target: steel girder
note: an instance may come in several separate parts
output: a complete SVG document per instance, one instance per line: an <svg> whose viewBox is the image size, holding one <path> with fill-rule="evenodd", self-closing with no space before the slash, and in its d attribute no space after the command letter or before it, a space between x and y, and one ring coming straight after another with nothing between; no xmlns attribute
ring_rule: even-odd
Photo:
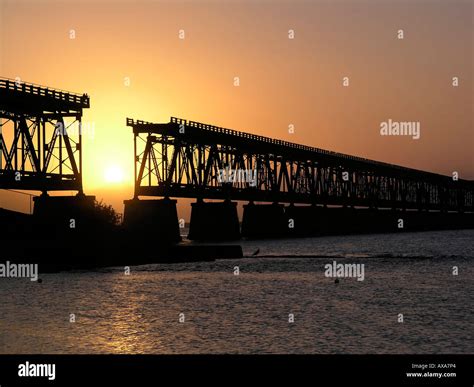
<svg viewBox="0 0 474 387"><path fill-rule="evenodd" d="M407 209L452 211L474 211L474 185L472 181L454 180L450 177L309 147L180 119L172 117L170 123L158 124L127 119L127 125L133 128L135 139L135 196L150 196L181 197L317 204ZM257 175L256 186L242 180L224 183L218 179L219 172L227 168L231 170L255 171Z"/></svg>
<svg viewBox="0 0 474 387"><path fill-rule="evenodd" d="M82 109L89 107L89 97L85 95L79 95L32 84L28 84L6 79L0 79L0 188L6 189L38 190L44 192L58 190L75 190L82 193L82 140L81 129Z"/></svg>

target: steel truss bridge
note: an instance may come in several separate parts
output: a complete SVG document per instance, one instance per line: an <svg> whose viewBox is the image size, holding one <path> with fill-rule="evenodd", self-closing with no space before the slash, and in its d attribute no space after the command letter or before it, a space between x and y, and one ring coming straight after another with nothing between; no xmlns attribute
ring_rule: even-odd
<svg viewBox="0 0 474 387"><path fill-rule="evenodd" d="M411 209L468 212L474 211L474 182L390 164L251 134L172 117L169 123L153 123L127 118L126 124L133 129L135 162L135 196L181 197L268 202L299 203L376 208ZM223 184L218 178L219 172L225 168L256 171L257 175L256 185L243 181Z"/></svg>
<svg viewBox="0 0 474 387"><path fill-rule="evenodd" d="M0 189L38 190L44 192L58 190L73 190L82 193L82 147L81 124L82 112L84 108L89 108L89 97L85 94L81 95L51 88L10 79L0 78Z"/></svg>

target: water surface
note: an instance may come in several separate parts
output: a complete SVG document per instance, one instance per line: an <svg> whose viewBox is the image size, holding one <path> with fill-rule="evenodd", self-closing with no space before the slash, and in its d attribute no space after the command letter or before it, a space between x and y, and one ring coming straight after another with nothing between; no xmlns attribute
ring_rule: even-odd
<svg viewBox="0 0 474 387"><path fill-rule="evenodd" d="M245 255L250 256L259 248L257 257L201 263L132 266L130 276L125 275L123 266L92 272L72 272L41 275L42 284L23 279L0 279L0 353L147 353L151 354L192 353L473 353L474 314L473 310L474 258L474 230L342 236L286 240L242 241ZM324 265L335 260L339 263L360 263L365 265L365 279L343 278L338 284L324 276ZM75 314L76 322L70 323L70 313ZM453 275L453 266L458 267L459 275ZM294 314L294 323L289 322L289 314ZM241 274L233 275L237 265ZM401 312L404 322L397 322Z"/></svg>

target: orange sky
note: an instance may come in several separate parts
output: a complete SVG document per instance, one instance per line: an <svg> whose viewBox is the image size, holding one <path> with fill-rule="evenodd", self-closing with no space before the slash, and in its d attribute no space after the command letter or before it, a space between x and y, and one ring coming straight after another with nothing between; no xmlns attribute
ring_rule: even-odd
<svg viewBox="0 0 474 387"><path fill-rule="evenodd" d="M123 200L132 196L133 146L131 130L124 125L127 117L166 123L171 115L411 167L447 174L457 170L462 178L474 179L473 84L473 5L469 2L341 1L335 2L283 1L170 2L166 1L36 1L0 0L0 75L91 95L91 108L85 111L83 122L95 125L95 137L84 137L84 182L86 192L113 204L121 213ZM379 136L380 122L390 118L399 121L421 121L421 138ZM0 194L0 206L28 211L26 198ZM103 172L110 167L123 171L124 183L112 184L105 181ZM450 84L453 76L459 76L460 84L456 89ZM343 76L349 76L350 87L342 87ZM397 39L398 29L404 29L405 39ZM288 39L288 29L295 30L295 39ZM288 134L288 124L295 125L295 134ZM240 77L240 87L233 86L234 77ZM178 39L181 28L185 33L185 40ZM130 77L130 87L124 84L124 77ZM77 36L70 40L72 28Z"/></svg>

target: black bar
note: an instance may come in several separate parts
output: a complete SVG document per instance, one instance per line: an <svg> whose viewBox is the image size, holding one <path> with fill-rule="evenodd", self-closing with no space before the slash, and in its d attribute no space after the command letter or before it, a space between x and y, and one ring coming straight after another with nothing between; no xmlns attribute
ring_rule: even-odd
<svg viewBox="0 0 474 387"><path fill-rule="evenodd" d="M473 365L474 355L64 355L2 355L0 359L0 386L5 387L23 385L85 385L111 385L115 382L125 383L132 386L151 385L181 385L185 378L190 378L195 386L199 381L206 382L217 379L222 386L238 383L245 385L254 385L257 378L265 382L262 386L274 381L290 383L291 386L310 385L315 386L366 385L391 386L417 385L438 386L473 386ZM48 380L48 377L19 376L19 365L27 364L55 364L54 380ZM420 376L408 376L407 374L420 373Z"/></svg>

